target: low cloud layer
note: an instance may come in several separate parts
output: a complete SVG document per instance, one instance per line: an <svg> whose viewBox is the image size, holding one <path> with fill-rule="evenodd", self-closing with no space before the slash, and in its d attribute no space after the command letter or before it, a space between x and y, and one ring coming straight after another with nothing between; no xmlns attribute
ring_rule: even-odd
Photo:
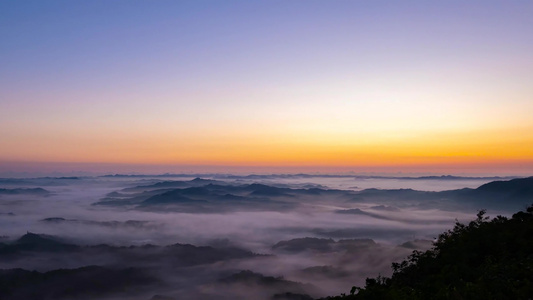
<svg viewBox="0 0 533 300"><path fill-rule="evenodd" d="M200 179L176 177L118 176L75 178L0 179L0 269L21 268L36 274L0 271L0 280L7 282L17 276L28 277L28 286L14 286L9 299L22 299L29 296L25 291L50 286L52 290L50 295L61 294L63 298L81 299L89 294L73 294L63 291L47 278L70 279L75 286L78 278L103 273L124 278L124 285L138 280L139 288L134 290L109 286L99 291L100 299L149 299L157 295L171 299L186 298L209 299L216 295L222 299L271 299L275 295L280 299L292 294L320 297L347 291L353 285L362 285L365 277L390 274L390 264L405 257L414 249L426 249L440 232L452 227L456 220L465 221L473 218L478 209L487 209L490 215L509 214L529 203L532 189L530 179L483 184L491 180L480 178L370 178L314 176L301 174L293 176L211 176ZM125 276L130 267L135 269L136 280ZM451 185L462 188L443 191L439 187ZM472 182L482 182L480 188L472 187ZM58 269L67 269L62 273L48 273ZM416 189L406 189L411 182Z"/></svg>

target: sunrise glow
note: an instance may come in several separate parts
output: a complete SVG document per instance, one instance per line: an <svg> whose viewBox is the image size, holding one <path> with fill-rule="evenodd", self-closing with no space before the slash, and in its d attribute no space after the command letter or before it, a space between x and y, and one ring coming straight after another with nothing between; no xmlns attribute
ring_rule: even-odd
<svg viewBox="0 0 533 300"><path fill-rule="evenodd" d="M21 172L28 163L115 164L145 166L178 165L167 171L180 171L179 166L287 167L287 171L300 167L357 172L377 168L381 171L449 169L455 172L486 172L527 173L533 171L533 4L525 2L418 2L415 10L409 3L381 5L373 2L342 2L337 5L313 1L283 3L253 2L201 3L180 1L163 6L156 2L94 1L85 3L34 2L31 9L24 3L0 3L0 35L3 41L0 51L0 167L3 172Z"/></svg>

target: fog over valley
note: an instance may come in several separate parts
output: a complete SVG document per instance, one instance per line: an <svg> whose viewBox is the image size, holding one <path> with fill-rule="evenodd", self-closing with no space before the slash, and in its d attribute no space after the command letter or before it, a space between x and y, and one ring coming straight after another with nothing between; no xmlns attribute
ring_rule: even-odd
<svg viewBox="0 0 533 300"><path fill-rule="evenodd" d="M533 123L533 1L105 1L0 1L0 300L335 300L530 299L533 294Z"/></svg>
<svg viewBox="0 0 533 300"><path fill-rule="evenodd" d="M314 299L347 291L354 285L363 285L366 277L391 274L390 263L406 258L413 250L428 250L439 233L452 227L456 221L470 221L481 208L491 216L508 215L529 205L533 195L533 178L456 177L448 176L418 177L380 177L341 175L222 175L218 174L168 175L114 175L94 177L54 177L19 179L0 179L0 278L5 284L0 289L1 299L193 299Z"/></svg>

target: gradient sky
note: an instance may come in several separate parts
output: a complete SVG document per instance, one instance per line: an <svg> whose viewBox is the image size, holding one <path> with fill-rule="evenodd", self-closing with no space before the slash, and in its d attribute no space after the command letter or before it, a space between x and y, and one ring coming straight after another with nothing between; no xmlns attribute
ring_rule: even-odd
<svg viewBox="0 0 533 300"><path fill-rule="evenodd" d="M67 164L90 171L92 165L136 166L137 170L165 170L164 166L212 167L218 171L225 166L321 170L462 172L533 173L533 1L65 1L0 1L0 171L18 172L32 166Z"/></svg>

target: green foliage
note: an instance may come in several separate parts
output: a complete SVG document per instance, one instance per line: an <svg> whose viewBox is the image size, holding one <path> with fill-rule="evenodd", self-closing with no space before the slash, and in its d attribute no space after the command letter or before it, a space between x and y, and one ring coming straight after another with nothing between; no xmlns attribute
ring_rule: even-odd
<svg viewBox="0 0 533 300"><path fill-rule="evenodd" d="M476 219L467 224L456 222L454 228L441 234L436 241L433 248L425 252L415 251L404 261L392 264L393 274L391 278L380 277L367 279L364 288L353 287L350 294L326 298L330 299L353 299L357 300L380 299L423 299L533 299L533 205L524 211L518 212L510 218L499 216L491 220L485 216L485 211L479 211Z"/></svg>

